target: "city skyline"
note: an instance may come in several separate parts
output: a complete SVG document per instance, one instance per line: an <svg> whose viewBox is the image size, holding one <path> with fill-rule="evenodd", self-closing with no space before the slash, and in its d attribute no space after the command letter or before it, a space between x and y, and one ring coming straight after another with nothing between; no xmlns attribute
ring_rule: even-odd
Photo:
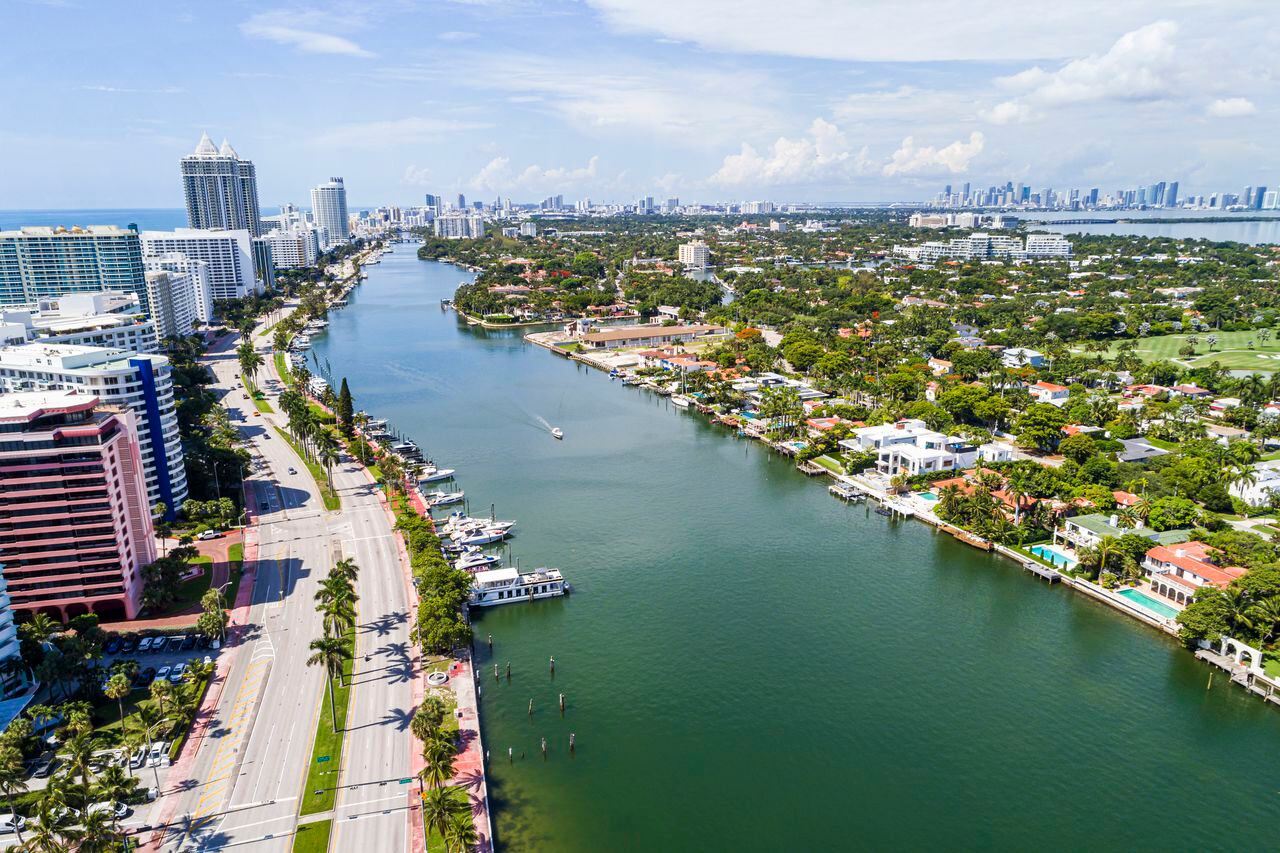
<svg viewBox="0 0 1280 853"><path fill-rule="evenodd" d="M0 174L6 208L176 207L183 203L171 164L204 132L232 139L240 156L256 164L263 210L307 199L310 188L340 173L357 203L419 204L425 192L534 200L551 193L616 202L649 195L701 202L756 198L784 201L925 201L943 184L1003 175L1037 185L1114 187L1144 184L1177 174L1185 193L1237 192L1247 184L1280 185L1280 161L1268 141L1276 130L1274 95L1256 70L1270 54L1264 4L1107 4L1064 10L1032 2L993 39L974 14L956 22L933 0L857 8L809 0L780 13L764 2L675 4L593 0L583 4L400 3L291 9L253 6L212 17L203 7L156 7L157 15L116 16L110 10L35 3L16 6L6 45L17 77L2 102L24 125L0 133L12 161L27 164ZM185 61L192 55L218 55L221 73ZM316 98L280 97L313 86ZM106 53L119 42L137 48Z"/></svg>

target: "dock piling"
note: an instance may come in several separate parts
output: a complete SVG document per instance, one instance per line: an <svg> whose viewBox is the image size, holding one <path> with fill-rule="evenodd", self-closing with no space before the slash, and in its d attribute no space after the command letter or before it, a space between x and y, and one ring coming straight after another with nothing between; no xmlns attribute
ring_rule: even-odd
<svg viewBox="0 0 1280 853"><path fill-rule="evenodd" d="M563 717L565 710L565 694L560 692L559 697L559 705L560 711Z"/></svg>

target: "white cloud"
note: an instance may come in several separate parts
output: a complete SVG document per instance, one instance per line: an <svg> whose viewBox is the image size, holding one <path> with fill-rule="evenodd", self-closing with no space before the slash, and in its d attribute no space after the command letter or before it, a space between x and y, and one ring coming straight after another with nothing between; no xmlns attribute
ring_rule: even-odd
<svg viewBox="0 0 1280 853"><path fill-rule="evenodd" d="M1065 57L1075 50L1097 50L1121 34L1174 11L1195 24L1198 30L1209 28L1224 17L1217 0L1181 0L1172 4L1164 0L1022 0L1014 11L1005 0L969 0L960 13L952 0L897 0L893 3L858 0L697 0L587 0L616 31L658 36L719 51L793 56L846 61L934 61L957 60L1007 61Z"/></svg>
<svg viewBox="0 0 1280 853"><path fill-rule="evenodd" d="M898 150L894 152L889 161L883 168L883 174L887 176L914 174L948 173L962 173L968 170L971 160L981 153L985 144L984 134L974 130L967 142L958 140L940 149L929 146L917 146L912 137L905 138Z"/></svg>
<svg viewBox="0 0 1280 853"><path fill-rule="evenodd" d="M280 13L263 13L255 15L240 25L241 31L248 37L268 40L281 44L292 46L305 53L334 54L368 58L375 55L349 39L319 30L304 29L297 27L293 16Z"/></svg>
<svg viewBox="0 0 1280 853"><path fill-rule="evenodd" d="M1209 116L1219 118L1232 118L1252 115L1258 112L1254 102L1242 97L1218 99L1209 104L1206 111Z"/></svg>
<svg viewBox="0 0 1280 853"><path fill-rule="evenodd" d="M151 89L143 88L120 87L107 85L86 85L79 87L85 91L116 94L179 94L184 93L184 89L174 86L168 86Z"/></svg>
<svg viewBox="0 0 1280 853"><path fill-rule="evenodd" d="M498 193L520 190L533 190L568 189L594 182L598 176L599 156L592 156L584 167L559 167L547 168L534 164L526 167L517 174L512 168L510 158L500 155L494 158L477 172L468 183L473 189Z"/></svg>
<svg viewBox="0 0 1280 853"><path fill-rule="evenodd" d="M488 124L437 118L408 117L401 119L356 123L338 126L318 135L317 140L321 145L355 147L385 147L420 143L438 139L451 133L486 128Z"/></svg>
<svg viewBox="0 0 1280 853"><path fill-rule="evenodd" d="M415 164L411 164L406 167L402 177L402 183L411 186L430 186L432 181L432 174L430 169L426 167L420 167Z"/></svg>
<svg viewBox="0 0 1280 853"><path fill-rule="evenodd" d="M720 167L709 179L711 183L723 187L752 187L808 184L844 179L865 169L867 149L854 153L845 135L832 123L819 118L813 121L804 137L798 138L779 137L763 154L749 144L743 143L739 152L725 157Z"/></svg>
<svg viewBox="0 0 1280 853"><path fill-rule="evenodd" d="M1001 125L1027 121L1032 117L1033 112L1026 104L1015 101L1006 101L997 104L991 108L978 111L982 117L994 124Z"/></svg>
<svg viewBox="0 0 1280 853"><path fill-rule="evenodd" d="M478 33L463 31L447 31L441 33L436 37L440 40L450 42L459 42L471 40L478 37Z"/></svg>
<svg viewBox="0 0 1280 853"><path fill-rule="evenodd" d="M1159 21L1124 34L1104 53L1091 55L1070 61L1054 72L1037 66L997 81L1000 86L1020 94L1015 99L999 105L991 111L992 117L1008 120L1025 118L1033 107L1052 107L1108 100L1131 101L1160 100L1173 94L1180 88L1176 66L1177 50L1173 40L1178 28L1172 21Z"/></svg>

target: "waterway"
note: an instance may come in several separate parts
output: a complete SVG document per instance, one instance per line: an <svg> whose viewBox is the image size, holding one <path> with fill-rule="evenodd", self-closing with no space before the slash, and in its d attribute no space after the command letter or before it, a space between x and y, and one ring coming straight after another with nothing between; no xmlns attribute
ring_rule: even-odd
<svg viewBox="0 0 1280 853"><path fill-rule="evenodd" d="M357 403L416 438L439 463L457 468L473 512L519 519L511 553L525 566L558 565L575 586L571 598L485 610L476 619L483 727L500 847L515 851L1028 848L1042 845L1091 850L1271 848L1279 809L1280 713L1226 683L1169 640L1098 603L1033 580L1009 562L969 548L916 522L890 522L862 507L844 505L770 453L670 404L523 342L519 333L468 328L438 306L468 276L450 265L417 261L411 246L399 246L377 266L313 347L350 384ZM566 431L559 443L538 425L538 416ZM509 661L514 677L494 681L491 666ZM563 719L555 706L561 691L569 703Z"/></svg>

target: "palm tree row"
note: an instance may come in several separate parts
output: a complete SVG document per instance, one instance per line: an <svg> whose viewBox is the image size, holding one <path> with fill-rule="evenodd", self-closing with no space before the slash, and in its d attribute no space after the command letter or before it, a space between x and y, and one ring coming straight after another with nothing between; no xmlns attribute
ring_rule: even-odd
<svg viewBox="0 0 1280 853"><path fill-rule="evenodd" d="M355 583L359 570L353 560L345 557L333 566L315 594L317 609L322 615L322 636L309 644L313 654L307 660L307 666L323 666L326 672L327 693L331 714L332 729L336 733L338 727L333 689L333 681L336 676L340 684L345 684L344 667L352 652L351 642L346 635L355 627L358 596L355 591Z"/></svg>
<svg viewBox="0 0 1280 853"><path fill-rule="evenodd" d="M445 786L455 775L457 745L453 732L444 728L443 724L448 712L447 706L438 695L431 693L426 696L412 718L410 725L411 732L422 744L423 769L419 775L427 789L422 796L424 825L442 835L447 853L464 853L474 847L478 840L467 797L458 797L458 789Z"/></svg>
<svg viewBox="0 0 1280 853"><path fill-rule="evenodd" d="M287 418L287 428L308 459L321 465L325 468L328 485L332 489L332 467L339 459L340 444L330 429L318 420L303 394L294 389L289 389L280 394L280 405Z"/></svg>

